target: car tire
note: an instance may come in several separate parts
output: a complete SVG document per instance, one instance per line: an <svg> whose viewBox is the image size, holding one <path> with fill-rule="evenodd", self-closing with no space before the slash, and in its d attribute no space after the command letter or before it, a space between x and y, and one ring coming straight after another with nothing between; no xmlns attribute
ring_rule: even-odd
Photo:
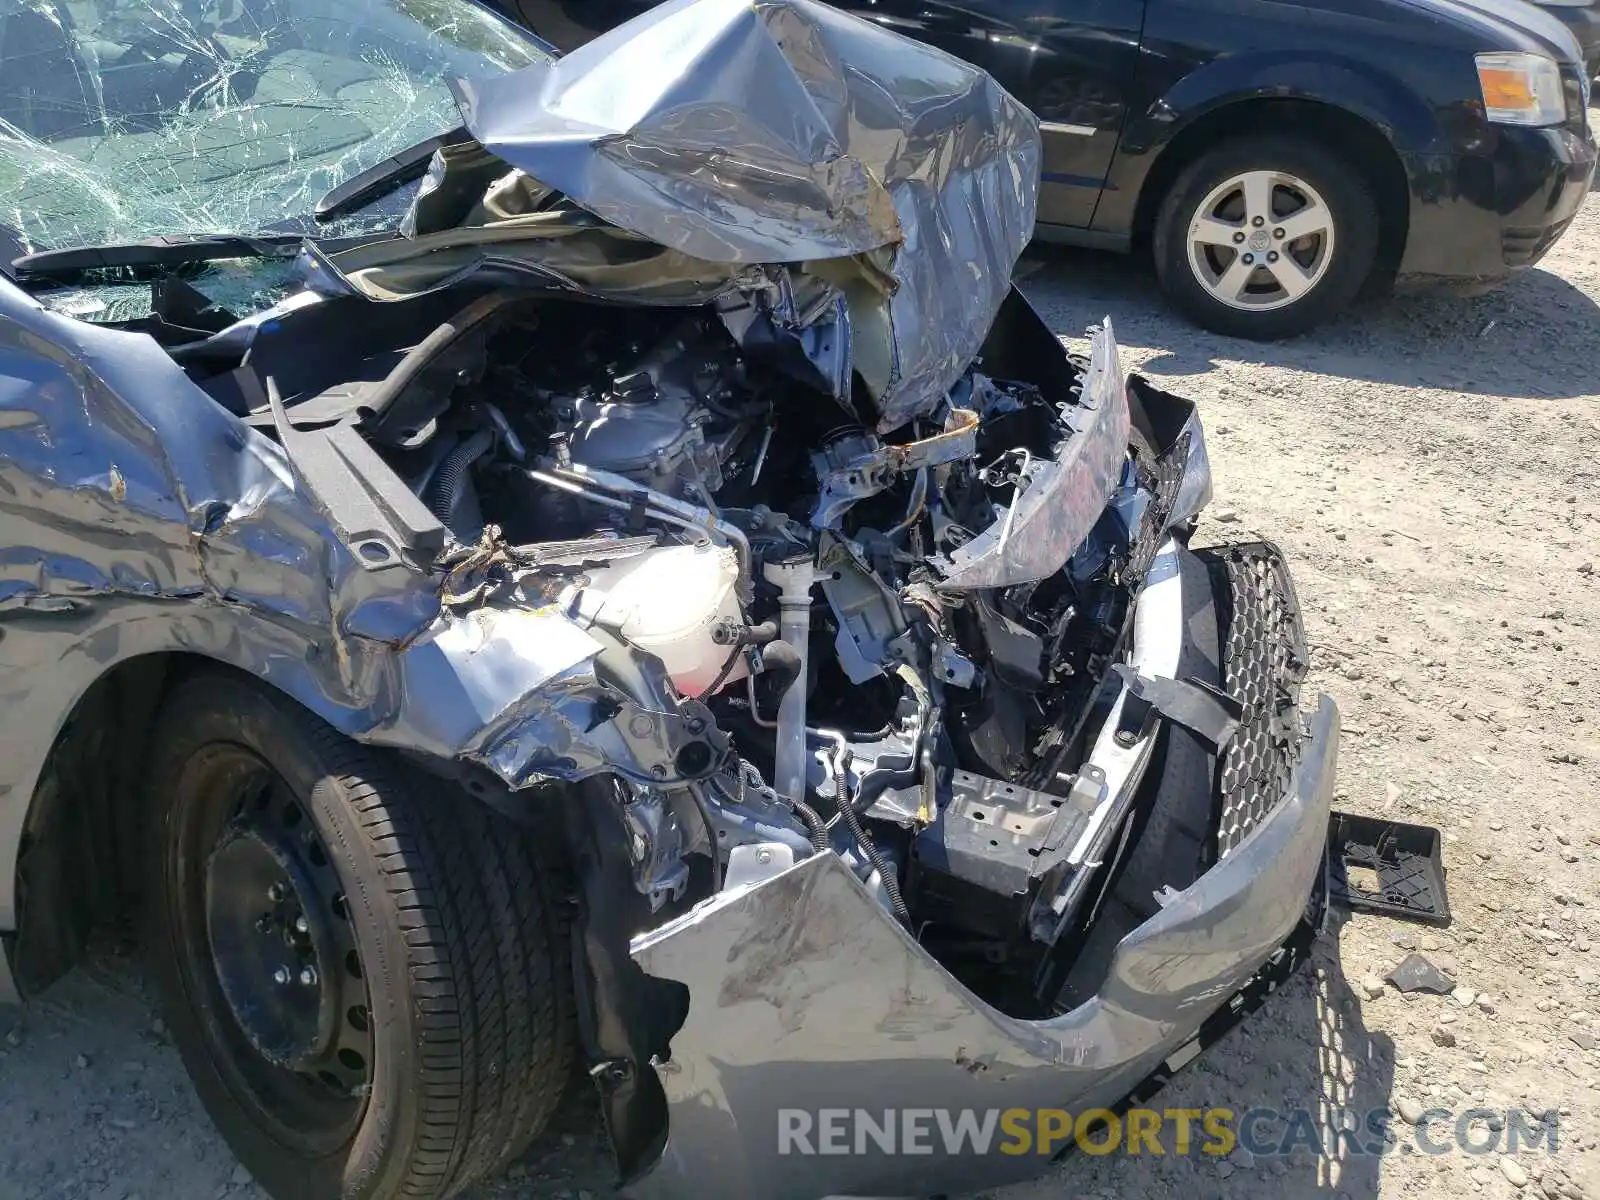
<svg viewBox="0 0 1600 1200"><path fill-rule="evenodd" d="M1169 721L1146 770L1135 805L1128 854L1111 866L1104 893L1054 1005L1061 1013L1088 1001L1104 985L1115 951L1124 937L1160 910L1157 891L1187 889L1210 864L1207 844L1214 839L1215 749L1198 734ZM1175 677L1211 687L1222 687L1221 638L1215 588L1203 559L1184 548L1178 559L1185 603L1183 640Z"/></svg>
<svg viewBox="0 0 1600 1200"><path fill-rule="evenodd" d="M540 1130L558 1103L570 1066L572 1010L565 929L527 833L441 780L416 788L391 757L357 745L287 699L242 676L205 672L176 684L157 719L150 769L147 943L169 1030L206 1109L243 1165L274 1198L300 1200L446 1196L506 1164Z"/></svg>
<svg viewBox="0 0 1600 1200"><path fill-rule="evenodd" d="M1159 208L1154 228L1153 253L1158 278L1170 301L1198 324L1221 334L1257 340L1274 340L1305 332L1347 307L1371 275L1377 252L1380 220L1374 189L1359 167L1328 147L1271 134L1228 139L1207 150L1181 172Z"/></svg>

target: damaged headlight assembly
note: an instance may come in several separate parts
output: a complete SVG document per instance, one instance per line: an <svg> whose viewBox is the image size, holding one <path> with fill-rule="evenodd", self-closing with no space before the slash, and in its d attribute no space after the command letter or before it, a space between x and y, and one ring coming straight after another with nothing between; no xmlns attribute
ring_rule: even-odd
<svg viewBox="0 0 1600 1200"><path fill-rule="evenodd" d="M254 729L284 706L327 727L306 743L377 755L435 806L371 860L414 854L437 882L393 894L427 897L483 875L482 894L439 924L437 962L397 974L466 992L493 974L471 957L496 953L524 999L480 995L449 1012L502 1012L522 1082L534 1081L536 1026L573 1015L625 1186L639 1195L820 1196L988 1187L1044 1164L946 1148L911 1161L885 1149L797 1164L776 1156L777 1104L973 1108L1111 1104L1172 1057L1272 958L1303 917L1322 855L1339 726L1331 701L1299 713L1306 647L1287 567L1268 543L1191 551L1187 540L1214 487L1197 407L1124 370L1109 319L1071 355L1010 280L1034 224L1040 148L1036 119L977 68L812 1L671 0L564 58L452 82L462 125L341 182L315 212L342 222L423 174L400 225L326 237L191 235L152 245L43 251L15 268L43 289L83 270L150 268L158 312L111 329L82 326L5 285L5 311L26 337L95 376L93 433L46 388L13 390L83 462L119 464L66 497L41 461L18 490L75 512L87 492L156 552L144 577L41 516L39 566L10 603L101 625L96 670L165 655L219 663ZM318 807L354 770L290 798L262 786L190 829L178 785L167 852L205 864L166 872L179 948L185 911L207 914L190 968L217 984L173 986L231 1013L256 1069L290 1073L361 1128L386 1101L384 1039L433 1000L373 993L397 977L360 908L347 831ZM176 275L222 257L288 262L297 282L288 298L227 320ZM381 779L350 803L383 837ZM507 1142L530 1138L543 1117L530 1105ZM11 437L13 463L40 451Z"/></svg>

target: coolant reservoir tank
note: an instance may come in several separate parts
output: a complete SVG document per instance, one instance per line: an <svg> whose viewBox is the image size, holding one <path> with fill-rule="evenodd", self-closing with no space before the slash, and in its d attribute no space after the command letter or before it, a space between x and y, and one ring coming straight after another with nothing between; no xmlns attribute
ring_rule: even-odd
<svg viewBox="0 0 1600 1200"><path fill-rule="evenodd" d="M744 620L736 589L740 569L734 549L705 542L697 545L661 547L588 573L592 582L578 596L577 610L583 617L605 625L661 660L680 694L696 698L715 681L734 648L716 643L712 631L720 624L739 624ZM743 679L747 673L741 653L725 682Z"/></svg>

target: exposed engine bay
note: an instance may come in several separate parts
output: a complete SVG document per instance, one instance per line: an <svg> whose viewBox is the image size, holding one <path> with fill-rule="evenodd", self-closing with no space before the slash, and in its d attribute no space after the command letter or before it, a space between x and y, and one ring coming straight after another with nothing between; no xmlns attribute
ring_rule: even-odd
<svg viewBox="0 0 1600 1200"><path fill-rule="evenodd" d="M194 237L172 245L45 251L22 262L44 287L103 269L106 254L152 270L151 315L124 324L155 338L195 386L282 451L294 484L339 534L334 557L381 618L377 628L341 628L408 676L372 684L348 649L330 656L353 693L430 694L422 729L365 732L519 794L555 784L615 810L643 920L613 923L629 933L816 855L837 855L884 909L942 962L1006 966L1010 1010L1049 1010L1093 905L1091 884L1126 845L1160 710L1224 730L1229 718L1219 698L1177 693L1176 665L1138 639L1134 611L1149 574L1176 572L1174 541L1210 496L1209 470L1194 405L1124 376L1109 323L1074 360L1009 281L1034 224L1040 149L1036 119L976 68L910 42L885 57L875 28L806 2L792 11L816 43L804 54L781 23L784 6L732 10L683 2L656 10L629 38L700 21L723 52L765 62L770 95L699 63L683 88L634 78L599 45L513 74L452 82L464 126L335 187L321 202L331 211L426 171L400 228L317 239ZM238 253L271 260L294 253L297 286L264 309L238 317L188 283L185 268ZM701 138L733 110L748 116L739 163ZM602 99L643 87L665 91L622 110Z"/></svg>
<svg viewBox="0 0 1600 1200"><path fill-rule="evenodd" d="M352 158L323 116L349 93L383 109L391 93L351 84L292 111L339 169L290 154L269 222L218 217L241 157L183 102L173 129L231 153L176 155L217 180L193 227L97 245L44 224L0 285L4 486L13 501L3 649L15 700L1 790L0 1000L61 976L99 921L141 903L175 1042L231 1146L271 1194L460 1193L542 1129L580 1048L625 1190L638 1198L974 1193L1043 1168L1047 1156L879 1141L797 1162L774 1135L792 1110L969 1112L1107 1107L1176 1069L1308 946L1318 915L1340 727L1326 696L1308 725L1297 704L1308 652L1289 569L1270 543L1189 548L1212 481L1196 406L1123 371L1109 320L1072 356L1011 281L1035 225L1043 149L1036 118L977 67L814 0L668 0L568 56L457 75L442 30L411 46L456 104L414 147L375 139ZM356 76L394 74L364 29L352 34ZM486 10L460 3L463 31L493 31ZM249 115L253 144L277 147L276 125Z"/></svg>
<svg viewBox="0 0 1600 1200"><path fill-rule="evenodd" d="M297 251L301 289L251 317L223 314L178 274L158 274L146 330L215 402L282 447L298 484L336 530L363 593L395 596L396 628L357 632L376 646L405 645L391 694L452 687L397 744L529 796L549 784L614 810L643 917L628 934L816 855L836 855L894 919L951 969L1001 966L1009 1011L1049 1011L1114 860L1127 848L1160 715L1226 740L1229 703L1181 679L1170 649L1180 613L1161 610L1142 646L1135 616L1149 575L1174 576L1184 528L1210 496L1209 470L1194 405L1123 375L1109 323L1074 360L1009 280L1034 224L1040 148L1036 119L984 74L907 42L886 71L874 28L809 3L794 10L826 55L807 57L776 22L784 10L699 7L684 0L642 22L703 22L790 90L724 96L725 76L700 63L690 85L622 110L600 100L641 86L598 44L519 74L453 82L464 127L437 140L401 229L298 244L196 241L196 256ZM695 132L748 109L746 166L736 166ZM42 279L95 268L98 252L33 255ZM814 174L825 145L841 171ZM772 171L805 183L774 190Z"/></svg>
<svg viewBox="0 0 1600 1200"><path fill-rule="evenodd" d="M661 918L740 879L757 854L764 871L822 852L838 853L926 945L1039 974L1030 991L1044 1004L1060 963L1050 965L1131 798L1084 758L1105 723L1130 646L1132 603L1162 539L1209 496L1209 480L1192 405L1122 376L1109 330L1096 332L1090 359L1070 359L1017 292L1006 301L982 354L947 395L903 427L880 436L870 397L836 400L736 341L714 308L621 307L500 290L411 301L413 346L391 345L405 321L343 322L344 299L286 313L252 348L253 369L270 381L251 421L279 428L292 449L314 429L357 432L446 533L437 555L447 609L460 615L503 603L543 613L594 640L594 705L583 719L626 725L625 752L568 753L547 724L520 780L606 778L630 836L634 887ZM305 374L305 349L332 338L340 347L320 373ZM219 394L252 373L244 368L215 378Z"/></svg>

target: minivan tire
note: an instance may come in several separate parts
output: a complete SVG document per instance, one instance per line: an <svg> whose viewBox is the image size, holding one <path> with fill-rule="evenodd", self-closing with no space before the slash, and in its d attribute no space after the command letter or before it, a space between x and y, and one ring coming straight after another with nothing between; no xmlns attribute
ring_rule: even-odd
<svg viewBox="0 0 1600 1200"><path fill-rule="evenodd" d="M1222 334L1255 340L1276 340L1305 332L1348 307L1372 273L1379 243L1380 216L1374 188L1359 166L1328 145L1276 135L1247 135L1213 144L1182 170L1159 207L1153 231L1153 259L1160 284L1173 304L1199 325ZM1325 268L1314 284L1298 298L1271 309L1240 308L1222 301L1198 277L1190 256L1190 231L1204 214L1199 210L1218 188L1251 172L1271 172L1310 186L1330 210L1333 234ZM1258 272L1255 278L1265 283L1267 277Z"/></svg>

